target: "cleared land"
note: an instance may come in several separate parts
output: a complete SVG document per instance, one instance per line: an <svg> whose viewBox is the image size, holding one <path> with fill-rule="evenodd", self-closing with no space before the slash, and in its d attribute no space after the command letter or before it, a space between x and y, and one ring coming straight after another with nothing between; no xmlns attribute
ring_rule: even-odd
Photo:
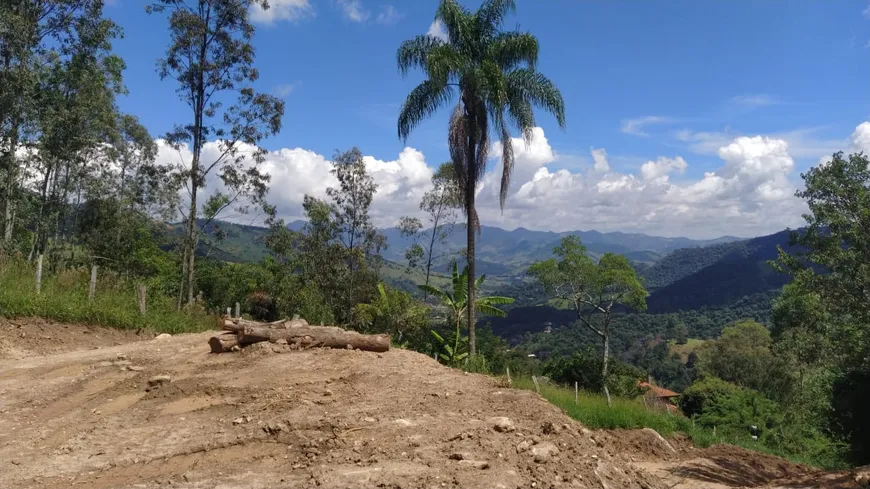
<svg viewBox="0 0 870 489"><path fill-rule="evenodd" d="M0 467L4 486L11 489L87 487L91 489L170 487L240 489L299 487L356 488L513 488L586 487L590 488L857 487L855 473L825 474L772 457L730 447L694 448L680 438L664 441L650 430L602 432L588 430L531 392L500 387L495 379L449 369L418 353L396 350L381 354L341 350L282 351L278 345L261 344L236 354L209 354L208 333L149 339L130 333L29 320L0 321Z"/></svg>

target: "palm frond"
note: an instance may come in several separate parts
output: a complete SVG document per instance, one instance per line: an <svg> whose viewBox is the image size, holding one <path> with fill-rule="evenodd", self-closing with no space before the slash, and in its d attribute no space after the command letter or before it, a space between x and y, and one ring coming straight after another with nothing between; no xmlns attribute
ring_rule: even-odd
<svg viewBox="0 0 870 489"><path fill-rule="evenodd" d="M377 288L379 292L379 294L381 298L385 303L388 301L388 297L383 283L378 283Z"/></svg>
<svg viewBox="0 0 870 489"><path fill-rule="evenodd" d="M401 140L406 141L411 132L420 122L434 113L442 106L451 100L453 93L452 87L444 84L436 84L428 79L416 87L408 96L401 109L398 121L398 134Z"/></svg>
<svg viewBox="0 0 870 489"><path fill-rule="evenodd" d="M445 85L449 82L458 80L458 73L461 69L462 61L461 56L452 45L446 44L442 44L431 49L427 58L424 68L429 78L434 84Z"/></svg>
<svg viewBox="0 0 870 489"><path fill-rule="evenodd" d="M550 112L557 120L560 127L565 128L565 106L561 93L555 85L545 76L531 69L516 69L507 74L507 81L510 91L516 92L521 95L523 99Z"/></svg>
<svg viewBox="0 0 870 489"><path fill-rule="evenodd" d="M516 4L515 0L486 0L476 13L477 27L480 35L486 38L491 38L495 36L503 23L506 16L516 10Z"/></svg>
<svg viewBox="0 0 870 489"><path fill-rule="evenodd" d="M531 70L536 67L539 53L539 46L537 38L532 34L524 32L506 32L498 34L488 46L488 58L497 63L502 70L508 71L516 68L525 62Z"/></svg>
<svg viewBox="0 0 870 489"><path fill-rule="evenodd" d="M537 124L531 103L525 98L523 92L509 89L508 94L507 115L516 129L522 133L524 141L527 146L531 143L532 133Z"/></svg>
<svg viewBox="0 0 870 489"><path fill-rule="evenodd" d="M460 47L460 50L469 44L472 36L472 21L474 18L469 10L464 7L456 0L441 0L437 9L435 18L441 21L451 43Z"/></svg>
<svg viewBox="0 0 870 489"><path fill-rule="evenodd" d="M453 165L453 173L460 187L464 188L465 184L464 180L467 176L466 164L467 122L464 116L464 112L461 100L455 107L451 114L448 130L448 145Z"/></svg>
<svg viewBox="0 0 870 489"><path fill-rule="evenodd" d="M477 312L483 315L486 315L498 317L507 317L507 313L493 306L485 304L478 304L476 308Z"/></svg>
<svg viewBox="0 0 870 489"><path fill-rule="evenodd" d="M421 35L411 39L407 40L402 43L397 51L397 65L402 76L406 76L408 72L411 68L415 68L425 69L431 52L436 48L445 44L441 39L426 35Z"/></svg>
<svg viewBox="0 0 870 489"><path fill-rule="evenodd" d="M502 158L503 168L499 196L500 207L503 213L510 185L510 182L514 166L514 153L512 139L506 126L502 121L501 128Z"/></svg>
<svg viewBox="0 0 870 489"><path fill-rule="evenodd" d="M486 105L483 101L478 101L471 109L473 112L473 120L475 135L475 140L477 145L476 152L476 160L470 168L469 179L475 185L481 181L485 172L489 157L490 146L489 139L489 124L488 111Z"/></svg>

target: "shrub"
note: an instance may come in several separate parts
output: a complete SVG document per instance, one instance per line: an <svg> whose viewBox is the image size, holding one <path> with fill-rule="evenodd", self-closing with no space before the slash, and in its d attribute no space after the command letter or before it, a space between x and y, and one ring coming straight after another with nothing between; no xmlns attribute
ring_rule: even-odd
<svg viewBox="0 0 870 489"><path fill-rule="evenodd" d="M686 416L693 417L702 414L707 409L721 399L733 395L739 388L735 385L724 381L716 377L708 377L694 383L682 393L679 403L680 408Z"/></svg>
<svg viewBox="0 0 870 489"><path fill-rule="evenodd" d="M720 430L739 436L757 435L760 439L764 439L783 427L783 418L782 411L777 403L750 389L742 388L719 379L710 377L697 382L688 388L681 397L680 406L685 414L694 418L698 424L708 427L716 427Z"/></svg>
<svg viewBox="0 0 870 489"><path fill-rule="evenodd" d="M602 359L593 349L589 348L568 357L561 357L549 362L544 366L543 373L557 383L573 386L575 381L581 389L591 391L602 391L602 380L601 375ZM635 397L643 393L638 386L638 381L646 376L644 372L633 366L610 358L607 386L611 394L622 397Z"/></svg>

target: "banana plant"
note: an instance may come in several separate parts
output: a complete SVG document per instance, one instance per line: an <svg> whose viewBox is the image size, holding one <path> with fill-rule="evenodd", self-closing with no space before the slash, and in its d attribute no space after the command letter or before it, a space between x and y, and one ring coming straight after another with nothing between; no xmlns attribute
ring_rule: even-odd
<svg viewBox="0 0 870 489"><path fill-rule="evenodd" d="M468 297L467 288L467 266L460 274L457 265L454 261L452 271L452 290L445 291L430 285L419 285L419 289L438 299L443 305L450 309L450 322L455 328L455 335L452 347L440 334L433 330L431 333L442 346L445 352L438 354L445 362L455 364L467 358L468 353L461 351L463 345L467 346L468 338L463 336L461 330L467 314ZM495 306L514 303L514 298L498 296L475 297L474 309L482 314L504 318L508 314ZM479 291L487 276L482 274L475 282L475 291Z"/></svg>

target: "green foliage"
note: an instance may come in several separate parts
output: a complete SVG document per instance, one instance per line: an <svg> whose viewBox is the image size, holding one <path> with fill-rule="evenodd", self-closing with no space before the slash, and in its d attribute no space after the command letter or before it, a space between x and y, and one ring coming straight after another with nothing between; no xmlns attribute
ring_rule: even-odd
<svg viewBox="0 0 870 489"><path fill-rule="evenodd" d="M709 428L716 427L717 431L730 438L743 439L755 434L762 445L776 448L784 453L827 467L838 467L843 465L843 446L809 424L795 422L789 415L789 409L751 389L743 388L714 377L707 377L695 383L683 393L680 399L680 407L685 414L693 418L698 426Z"/></svg>
<svg viewBox="0 0 870 489"><path fill-rule="evenodd" d="M449 309L449 322L459 328L466 316L468 294L466 289L467 285L468 268L464 268L462 273L458 273L458 265L454 261L452 271L452 290L444 291L433 286L419 285L419 289L438 299L442 305ZM504 317L507 313L495 306L506 304L512 304L513 298L497 296L475 297L475 309L486 315L497 317ZM475 282L475 288L479 290L486 280L486 275L481 275Z"/></svg>
<svg viewBox="0 0 870 489"><path fill-rule="evenodd" d="M267 263L273 278L278 311L305 311L312 316L304 316L310 321L336 322L348 325L355 323L354 314L357 304L371 304L377 300L381 252L385 245L385 238L372 225L369 215L369 208L377 187L366 171L361 152L355 148L335 156L333 170L339 185L327 190L331 202L305 195L303 208L308 221L300 233L289 230L281 220L273 221L265 241L273 256ZM405 301L394 295L394 300Z"/></svg>
<svg viewBox="0 0 870 489"><path fill-rule="evenodd" d="M650 428L667 437L680 432L689 436L696 446L705 447L722 443L734 444L750 450L776 455L799 463L831 469L842 468L842 461L831 455L831 445L823 440L816 445L805 444L800 451L791 451L789 446L780 443L772 436L767 440L753 441L750 436L744 433L737 434L723 433L718 427L714 436L713 429L699 424L694 425L690 419L682 416L670 414L647 408L642 401L635 399L615 398L609 403L604 396L580 390L578 402L575 403L574 390L553 385L543 384L540 387L542 396L590 429L631 429ZM514 378L514 386L521 389L535 390L535 386L529 377Z"/></svg>
<svg viewBox="0 0 870 489"><path fill-rule="evenodd" d="M453 367L458 367L467 359L468 355L467 347L468 343L468 338L462 335L461 331L457 328L451 337L445 339L441 334L434 330L429 331L437 343L438 350L438 358L446 364Z"/></svg>
<svg viewBox="0 0 870 489"><path fill-rule="evenodd" d="M543 373L552 380L563 385L572 386L576 381L581 389L592 391L602 391L602 359L590 348L568 357L562 357L549 361L543 368ZM638 382L644 380L646 376L644 372L634 366L617 361L612 361L610 367L607 379L609 391L618 397L633 398L643 393L638 386Z"/></svg>
<svg viewBox="0 0 870 489"><path fill-rule="evenodd" d="M0 261L0 309L0 315L7 317L24 317L37 316L63 322L82 323L125 329L144 329L161 333L177 333L205 331L214 328L214 318L193 310L182 312L177 311L171 299L159 293L148 293L147 315L142 316L138 309L134 284L106 273L99 276L94 302L88 302L89 270L67 270L59 275L44 275L40 295L35 294L35 271L31 264L18 261Z"/></svg>
<svg viewBox="0 0 870 489"><path fill-rule="evenodd" d="M158 248L160 237L152 222L141 214L126 209L113 199L106 200L91 200L85 203L79 213L78 226L78 233L81 241L95 257L93 261L104 267L132 277L146 278L156 276L169 263L168 256Z"/></svg>
<svg viewBox="0 0 870 489"><path fill-rule="evenodd" d="M656 384L678 392L682 391L690 385L698 375L695 366L694 357L685 362L679 353L671 351L670 344L659 337L648 337L631 345L621 356L623 360L646 371Z"/></svg>
<svg viewBox="0 0 870 489"><path fill-rule="evenodd" d="M720 338L706 343L698 352L698 368L702 373L716 376L726 381L762 392L773 399L780 399L789 388L789 378L785 366L781 360L773 355L771 350L772 340L770 333L764 326L756 322L750 320L739 322L724 329Z"/></svg>
<svg viewBox="0 0 870 489"><path fill-rule="evenodd" d="M378 293L377 298L370 304L360 304L356 306L354 322L361 331L375 333L388 333L397 344L402 344L411 340L416 344L420 344L420 338L428 327L428 308L415 300L408 293L388 287L381 283L377 285Z"/></svg>
<svg viewBox="0 0 870 489"><path fill-rule="evenodd" d="M674 340L677 345L685 345L688 340L689 331L688 328L684 322L676 318L669 318L669 338Z"/></svg>
<svg viewBox="0 0 870 489"><path fill-rule="evenodd" d="M581 323L601 338L603 345L601 368L601 379L608 379L608 368L610 353L610 331L614 320L615 306L641 310L646 308L645 300L647 293L637 276L635 270L624 256L606 252L600 259L597 264L587 255L585 247L575 234L563 238L559 246L553 250L557 258L535 263L530 267L528 273L538 281L548 292L572 305ZM609 400L609 383L605 381L600 384Z"/></svg>

